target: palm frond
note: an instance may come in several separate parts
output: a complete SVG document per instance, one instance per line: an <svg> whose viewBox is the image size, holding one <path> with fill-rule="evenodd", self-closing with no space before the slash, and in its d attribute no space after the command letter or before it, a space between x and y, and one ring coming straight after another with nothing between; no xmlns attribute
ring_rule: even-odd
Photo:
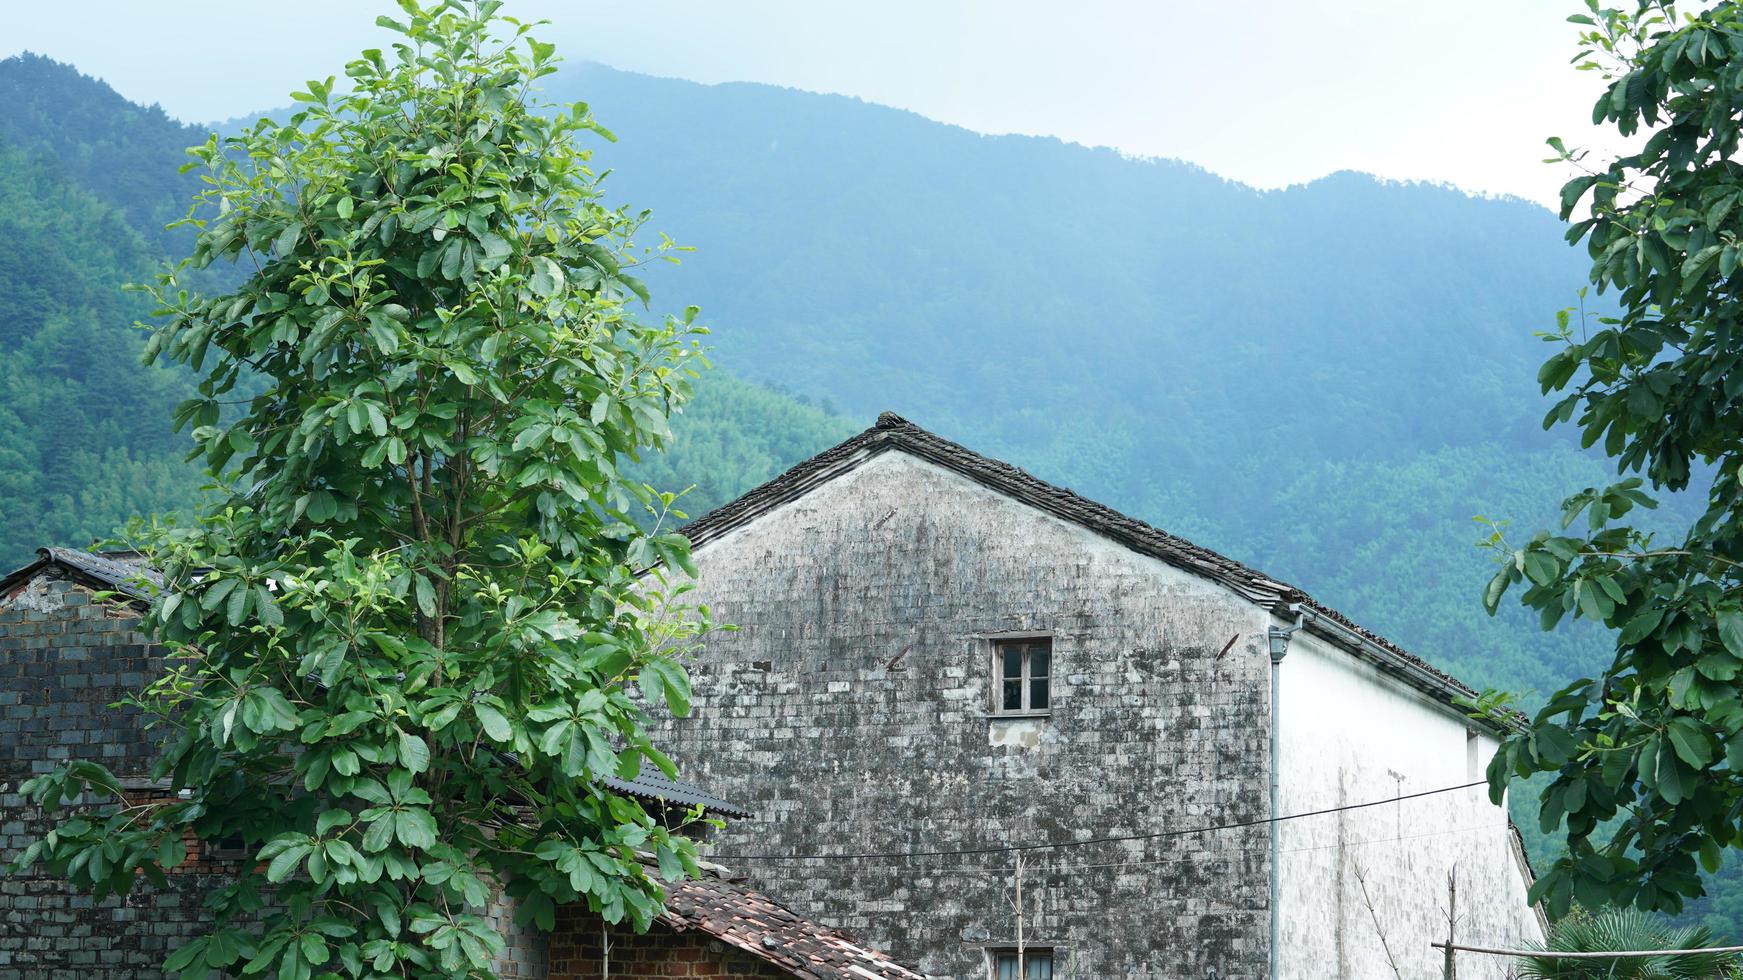
<svg viewBox="0 0 1743 980"><path fill-rule="evenodd" d="M1634 908L1605 910L1594 914L1577 910L1554 925L1542 955L1521 959L1519 980L1701 980L1725 975L1726 970L1737 963L1736 956L1716 953L1658 957L1633 957L1609 959L1576 959L1554 956L1553 953L1696 949L1712 945L1710 932L1702 926L1671 927L1659 917Z"/></svg>

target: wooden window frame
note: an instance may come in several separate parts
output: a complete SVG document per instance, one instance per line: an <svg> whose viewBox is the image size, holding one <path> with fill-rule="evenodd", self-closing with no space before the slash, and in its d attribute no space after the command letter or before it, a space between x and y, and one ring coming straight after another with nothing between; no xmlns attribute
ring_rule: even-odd
<svg viewBox="0 0 1743 980"><path fill-rule="evenodd" d="M1045 957L1049 964L1048 975L1049 980L1059 980L1059 960L1056 947L1042 944L1033 944L1025 943L1022 952L1023 959L1019 966L1018 980L1027 980L1027 967L1034 957L1040 956ZM987 974L988 980L999 980L999 964L1001 957L1016 957L1018 948L1014 945L1006 945L985 947Z"/></svg>
<svg viewBox="0 0 1743 980"><path fill-rule="evenodd" d="M1056 673L1054 637L1051 633L1027 633L994 636L990 638L990 657L992 697L991 716L998 718L1046 718L1052 715L1054 702L1052 680ZM1008 681L1004 668L1005 651L1012 646L1023 647L1019 678L1022 707L1014 709L1005 708L1004 686ZM1034 647L1044 645L1047 654L1047 673L1037 676L1032 672L1031 657ZM1047 695L1045 708L1032 707L1033 683L1037 680L1045 680Z"/></svg>

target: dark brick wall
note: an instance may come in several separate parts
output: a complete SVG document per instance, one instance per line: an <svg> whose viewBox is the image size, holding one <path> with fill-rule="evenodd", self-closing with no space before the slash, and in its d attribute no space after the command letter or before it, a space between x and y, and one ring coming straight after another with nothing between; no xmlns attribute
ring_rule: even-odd
<svg viewBox="0 0 1743 980"><path fill-rule="evenodd" d="M128 607L102 602L88 589L44 574L0 598L0 864L11 861L19 850L51 828L51 821L19 795L20 783L73 757L101 761L125 781L141 781L152 760L151 740L136 710L109 706L144 686L155 670L160 652L138 631L138 619ZM199 903L213 878L204 872L176 875L167 890L143 884L128 896L99 903L34 870L0 880L0 978L120 978L161 976L160 963L183 939L206 931ZM211 870L197 861L187 869L196 872Z"/></svg>
<svg viewBox="0 0 1743 980"><path fill-rule="evenodd" d="M668 723L657 740L679 760L683 776L757 812L754 819L733 822L710 851L757 886L931 975L984 978L984 948L1013 942L1012 855L784 862L733 855L956 850L1020 842L1145 833L1265 817L1267 808L1268 694L1263 612L1217 586L1133 553L945 471L892 451L698 550L699 599L739 630L710 637L693 670L696 698L690 718ZM1059 978L1248 978L1265 974L1268 936L1268 834L1260 828L1033 854L1025 879L1027 941L1058 947ZM989 718L992 633L1050 632L1054 650L1054 710L1046 719L1011 722Z"/></svg>
<svg viewBox="0 0 1743 980"><path fill-rule="evenodd" d="M640 936L625 926L610 926L581 906L560 908L555 930L549 937L549 980L591 980L606 976L604 950L609 936L609 976L617 980L648 980L689 977L728 980L759 980L763 978L791 978L792 974L700 932L679 932L657 924Z"/></svg>

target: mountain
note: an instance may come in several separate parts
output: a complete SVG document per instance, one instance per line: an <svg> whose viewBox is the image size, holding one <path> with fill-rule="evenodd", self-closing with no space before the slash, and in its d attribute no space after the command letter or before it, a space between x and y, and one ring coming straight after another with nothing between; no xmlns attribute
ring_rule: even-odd
<svg viewBox="0 0 1743 980"><path fill-rule="evenodd" d="M191 247L192 230L163 227L185 215L200 186L197 176L178 173L187 147L205 139L209 130L127 101L102 82L49 59L29 54L0 61L0 262L0 567L15 568L45 543L82 545L111 535L133 515L188 513L204 480L184 461L188 440L170 431L169 411L193 389L185 373L138 364L147 334L134 325L151 310L124 287L147 279ZM681 421L682 449L641 462L643 476L675 491L696 484L679 505L694 514L772 476L804 455L845 436L854 426L808 400L716 373ZM231 273L216 269L195 281L220 287Z"/></svg>
<svg viewBox="0 0 1743 980"><path fill-rule="evenodd" d="M559 73L549 87L559 100L584 99L619 139L597 151L615 194L654 211L649 227L697 250L682 266L655 278L656 294L700 303L717 329L717 361L726 371L824 399L860 421L885 408L1292 581L1476 683L1550 691L1602 652L1600 637L1542 636L1527 615L1486 618L1475 601L1493 566L1475 547L1478 513L1535 528L1566 492L1605 480L1606 466L1538 425L1545 408L1534 377L1547 348L1535 337L1584 282L1585 258L1563 243L1561 223L1536 204L1343 173L1288 190L1261 192L1176 161L1141 160L1045 138L982 135L856 100L749 84L699 85L582 64Z"/></svg>
<svg viewBox="0 0 1743 980"><path fill-rule="evenodd" d="M614 198L653 211L646 238L662 232L697 251L648 277L660 309L702 305L719 365L677 426L677 447L640 464L640 474L666 489L697 485L681 506L696 515L890 411L1290 581L1477 685L1545 692L1594 664L1607 645L1593 630L1543 634L1516 609L1488 619L1477 598L1491 571L1473 515L1512 520L1512 534L1547 523L1564 493L1609 479L1607 465L1541 428L1535 369L1547 350L1534 336L1584 283L1585 259L1564 245L1556 218L1534 204L1348 173L1265 193L1175 161L1142 160L1044 138L986 136L852 99L746 84L706 86L575 64L548 81L552 98L587 101L620 139L597 148ZM86 543L136 513L186 507L198 485L165 421L187 378L137 365L139 305L119 288L185 248L187 229L164 231L198 185L175 170L204 131L129 102L69 66L29 55L0 62L0 448L0 563L16 564L42 542ZM1673 501L1663 521L1687 518Z"/></svg>
<svg viewBox="0 0 1743 980"><path fill-rule="evenodd" d="M54 160L65 179L116 210L143 239L178 255L191 249L192 232L186 229L166 230L164 226L186 215L190 198L198 190L197 180L178 172L187 159L186 148L207 138L207 129L174 121L159 106L143 107L129 101L101 81L48 58L28 53L0 62L0 141Z"/></svg>
<svg viewBox="0 0 1743 980"><path fill-rule="evenodd" d="M171 509L191 499L199 480L180 460L187 442L172 435L165 410L189 390L185 377L138 364L145 336L130 325L147 310L117 287L150 274L152 249L120 212L72 181L56 161L0 142L0 312L0 556L11 568L43 542L83 541L124 521L129 514Z"/></svg>
<svg viewBox="0 0 1743 980"><path fill-rule="evenodd" d="M1477 513L1536 526L1564 492L1605 479L1604 465L1536 425L1544 407L1533 382L1543 345L1532 337L1583 281L1583 259L1561 243L1559 222L1539 206L1346 173L1282 191L1260 192L1179 162L1142 160L1044 138L985 136L852 99L746 84L706 86L577 64L550 80L550 97L587 100L619 140L597 148L611 194L654 213L648 228L696 248L680 267L650 271L658 302L704 307L722 370L680 425L680 450L644 468L663 483L700 485L687 502L692 514L718 503L887 409L1290 580L1477 683L1547 691L1599 653L1601 643L1542 636L1524 615L1485 618L1474 600L1491 567L1475 547ZM198 186L174 168L202 133L51 60L26 55L0 64L0 139L73 190L113 209L135 232L128 256L85 255L115 283L136 278L178 242L157 228ZM10 310L42 310L91 296L92 316L127 334L112 288L92 286L90 275L53 302L0 296ZM33 312L6 328L14 339L36 336ZM93 398L76 411L110 411Z"/></svg>

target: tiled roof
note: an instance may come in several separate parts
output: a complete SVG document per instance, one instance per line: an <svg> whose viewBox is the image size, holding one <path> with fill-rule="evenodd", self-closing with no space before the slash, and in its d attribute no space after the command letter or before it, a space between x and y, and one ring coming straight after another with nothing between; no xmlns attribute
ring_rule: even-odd
<svg viewBox="0 0 1743 980"><path fill-rule="evenodd" d="M150 603L149 590L141 587L141 578L153 586L161 586L162 574L145 563L141 556L131 552L91 553L72 549L51 547L39 549L37 560L0 578L0 596L51 567L98 590L119 592L137 603ZM681 781L669 779L657 772L644 771L631 780L605 775L600 781L614 791L627 796L685 806L700 804L712 815L736 818L751 817L750 811Z"/></svg>
<svg viewBox="0 0 1743 980"><path fill-rule="evenodd" d="M797 465L763 485L689 523L682 530L698 549L886 451L902 451L935 464L1022 502L1111 539L1127 547L1219 583L1248 600L1288 619L1305 613L1306 630L1362 658L1447 705L1475 693L1472 688L1320 602L1301 589L1041 479L1003 461L984 456L926 430L893 413L883 413L873 427Z"/></svg>
<svg viewBox="0 0 1743 980"><path fill-rule="evenodd" d="M0 578L0 594L36 575L46 568L57 567L99 590L120 592L136 600L149 600L148 590L141 585L141 578L155 586L161 585L161 575L147 565L136 552L91 553L72 549L51 547L38 549L38 557L34 562Z"/></svg>
<svg viewBox="0 0 1743 980"><path fill-rule="evenodd" d="M700 804L712 815L736 818L752 817L751 811L712 795L688 783L667 778L658 772L645 769L632 779L624 779L613 776L601 776L601 782L621 794L647 800L683 806Z"/></svg>
<svg viewBox="0 0 1743 980"><path fill-rule="evenodd" d="M656 921L677 931L698 930L799 977L821 980L925 980L924 975L861 943L846 933L818 923L753 890L719 866L705 865L703 877L668 884L665 911Z"/></svg>

